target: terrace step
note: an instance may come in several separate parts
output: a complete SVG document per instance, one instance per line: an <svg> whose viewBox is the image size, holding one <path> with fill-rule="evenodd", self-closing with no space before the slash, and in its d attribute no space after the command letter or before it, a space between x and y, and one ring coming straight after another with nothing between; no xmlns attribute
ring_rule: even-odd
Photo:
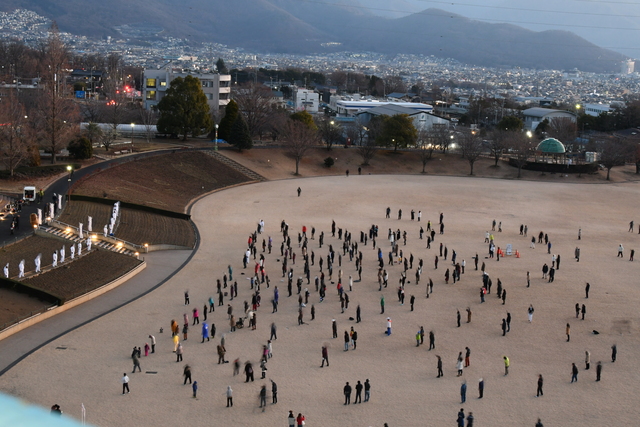
<svg viewBox="0 0 640 427"><path fill-rule="evenodd" d="M258 181L266 181L266 178L235 161L223 155L216 151L207 150L206 153L213 157L217 160L226 165L238 171L252 179Z"/></svg>

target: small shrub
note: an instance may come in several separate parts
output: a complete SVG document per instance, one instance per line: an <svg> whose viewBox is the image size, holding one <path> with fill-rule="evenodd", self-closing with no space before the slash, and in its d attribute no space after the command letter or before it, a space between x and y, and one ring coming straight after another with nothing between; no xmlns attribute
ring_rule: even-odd
<svg viewBox="0 0 640 427"><path fill-rule="evenodd" d="M332 167L334 164L335 163L333 158L332 157L328 157L324 159L324 165L328 168Z"/></svg>

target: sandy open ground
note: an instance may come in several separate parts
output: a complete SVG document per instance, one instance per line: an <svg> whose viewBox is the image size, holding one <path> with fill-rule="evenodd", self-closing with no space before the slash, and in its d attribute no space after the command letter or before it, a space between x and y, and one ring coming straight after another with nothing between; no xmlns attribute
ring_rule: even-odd
<svg viewBox="0 0 640 427"><path fill-rule="evenodd" d="M203 238L198 252L184 269L156 291L43 347L0 378L0 389L46 407L58 402L67 414L79 418L81 402L87 409L88 422L101 426L137 425L141 426L222 425L286 426L288 410L307 415L307 426L432 426L453 426L460 406L474 413L477 426L533 426L539 416L546 426L634 426L640 416L640 372L637 367L640 292L637 288L640 260L628 262L630 248L639 248L638 183L587 185L454 177L373 175L265 182L218 192L197 202L192 214ZM415 255L414 269L408 272L407 296L416 295L416 311L399 304L396 293L401 266L388 267L390 287L378 292L376 254L371 245L364 246L363 281L354 283L348 311L342 314L334 285L328 284L327 299L320 304L312 282L310 303L316 304L316 319L310 322L309 307L305 308L305 325L297 326L297 297L286 297L286 282L281 282L279 222L287 220L298 257L295 267L296 277L303 274L296 236L302 225L326 232L325 246L319 250L317 238L309 243L316 256L311 278L318 274L318 256L326 256L329 243L341 254L342 243L329 235L331 220L353 233L354 242L372 223L380 227L379 245L388 253L387 229L407 230L409 237L403 253ZM218 329L215 341L200 344L199 327L192 327L182 363L176 363L168 325L172 318L180 321L185 310L202 306L215 291L215 283L232 263L240 297L232 302L237 314L244 300L250 300L249 269L242 270L241 258L249 235L261 218L267 223L265 235L274 237L274 253L265 257L272 288L262 287L263 303L257 314L258 330L242 329L230 334L225 307L218 307L209 317ZM278 332L267 374L279 384L279 403L262 412L257 408L260 384L258 361L272 321L277 323ZM227 359L253 360L257 381L245 385L243 376L232 376L232 364L217 365L216 346L223 331L226 335ZM441 260L437 271L432 266L440 241L467 263L461 282L444 285L444 272L452 262ZM483 236L494 218L502 223L503 233L494 232L497 247L511 243L523 256L484 261L487 251ZM553 252L562 256L554 284L541 280L541 266L552 261L542 244L529 250L530 236L542 230L549 234ZM371 402L344 407L342 393L345 381L355 384L369 378L372 385ZM156 354L141 358L143 373L131 374L131 347L144 345L150 332L158 339ZM438 220L438 212L444 212L445 231L428 250L418 236L419 227ZM495 284L484 305L480 303L481 272L473 270L472 257L478 252ZM428 345L416 347L414 336L420 325L436 334L436 351L428 351ZM460 379L456 377L455 358L467 345L471 350L471 365ZM182 385L182 366L188 362L199 385L198 399L191 398L191 387ZM354 325L359 335L357 351L343 352L342 333ZM280 312L270 313L273 284L280 286ZM511 331L503 338L499 323L508 310L513 316ZM499 303L494 292L499 277L507 290L506 306ZM123 397L119 380L124 372L129 372L131 393ZM425 262L421 285L414 285L415 266L421 257ZM322 344L329 343L330 367L320 368ZM574 318L575 302L587 305L586 321ZM545 377L544 397L535 398L537 374ZM234 408L225 408L226 385L234 389ZM444 360L444 378L436 379L436 353ZM463 379L468 382L467 403L461 406L459 390ZM343 256L344 277L355 273L355 265ZM422 223L408 220L410 209L423 210ZM570 385L572 361L580 368L579 381ZM595 363L603 361L603 380L595 383ZM477 399L477 383L482 376L485 382L485 398ZM428 276L436 283L430 299L424 298ZM358 303L362 308L362 324L350 320ZM591 351L592 370L584 371L584 350ZM502 355L511 358L511 373L504 377ZM393 335L383 335L387 315L393 319ZM610 346L618 344L618 361L610 363ZM339 339L332 339L331 321L337 318ZM183 306L184 289L190 289L192 305ZM462 328L456 328L456 308L464 314ZM528 224L529 237L519 236L519 224ZM533 323L526 321L529 303L535 307ZM380 294L386 296L386 313L380 315ZM616 258L617 245L625 246L625 259ZM571 342L566 342L565 323L571 323ZM592 284L589 299L585 299L584 287L587 280ZM466 325L466 306L473 311L472 323ZM631 219L637 220L635 233L626 232ZM575 246L581 247L580 263L573 260ZM392 219L383 218L386 206L392 207ZM531 271L532 287L526 288L526 271ZM398 207L403 209L403 220L396 220ZM296 197L296 187L302 187L302 197ZM576 238L582 227L582 241Z"/></svg>

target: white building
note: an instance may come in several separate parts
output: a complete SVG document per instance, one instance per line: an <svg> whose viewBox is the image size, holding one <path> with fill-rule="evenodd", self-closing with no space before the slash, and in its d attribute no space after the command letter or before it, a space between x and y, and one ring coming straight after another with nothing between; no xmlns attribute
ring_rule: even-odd
<svg viewBox="0 0 640 427"><path fill-rule="evenodd" d="M211 111L216 111L229 103L231 90L231 76L225 74L203 73L197 73L177 68L170 68L166 67L161 69L150 69L144 71L143 88L143 96L145 109L149 109L153 106L157 105L164 96L171 83L175 78L180 77L184 78L189 75L198 78L201 82L203 91L207 99Z"/></svg>
<svg viewBox="0 0 640 427"><path fill-rule="evenodd" d="M383 101L372 99L346 98L339 96L331 96L330 101L330 106L332 110L334 110L339 117L351 117L355 116L359 113L378 107L385 106L397 106L416 111L423 111L430 112L433 110L433 106L423 103L403 102L397 101L393 102L387 101Z"/></svg>
<svg viewBox="0 0 640 427"><path fill-rule="evenodd" d="M295 108L296 111L306 111L312 114L318 113L319 109L319 94L312 90L304 89L299 88L294 94L294 98Z"/></svg>
<svg viewBox="0 0 640 427"><path fill-rule="evenodd" d="M574 122L577 122L576 114L572 112L563 110L559 110L535 107L523 111L524 123L525 129L534 131L540 123L546 119L550 121L555 118L568 118Z"/></svg>
<svg viewBox="0 0 640 427"><path fill-rule="evenodd" d="M383 105L368 109L357 114L358 117L361 123L365 124L369 122L372 117L385 115L388 116L392 116L400 114L407 114L412 120L414 125L417 130L426 130L430 128L435 124L449 126L450 122L449 120L433 115L430 109L421 109L408 108L401 105L390 105Z"/></svg>
<svg viewBox="0 0 640 427"><path fill-rule="evenodd" d="M585 114L596 117L603 113L609 113L611 110L611 106L608 104L585 104L584 106L584 110Z"/></svg>
<svg viewBox="0 0 640 427"><path fill-rule="evenodd" d="M621 74L625 75L632 74L634 71L635 65L635 61L630 59L622 61L621 66Z"/></svg>

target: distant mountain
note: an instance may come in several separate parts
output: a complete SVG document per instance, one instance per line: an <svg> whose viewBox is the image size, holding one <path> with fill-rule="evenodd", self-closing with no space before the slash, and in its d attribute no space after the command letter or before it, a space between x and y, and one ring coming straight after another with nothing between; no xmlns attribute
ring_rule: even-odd
<svg viewBox="0 0 640 427"><path fill-rule="evenodd" d="M462 3L454 2L449 3L441 2L437 4L438 8L473 19L494 23L504 22L511 23L536 31L553 30L563 30L570 31L599 46L614 50L635 58L640 58L640 2L632 1L573 1L539 0L533 3L529 0L466 0ZM423 10L429 2L422 0L359 0L363 8L374 14L388 18L396 18L406 16Z"/></svg>
<svg viewBox="0 0 640 427"><path fill-rule="evenodd" d="M438 9L428 9L419 13L392 20L385 20L381 27L375 28L365 25L360 28L352 28L353 37L347 44L365 50L373 50L384 53L418 53L453 58L469 64L506 67L511 66L544 69L570 69L577 68L584 71L598 72L619 70L619 62L625 57L621 54L601 48L567 31L550 31L536 32L508 24L493 24L472 20Z"/></svg>
<svg viewBox="0 0 640 427"><path fill-rule="evenodd" d="M363 6L368 0L228 0L95 0L3 0L0 9L7 11L17 8L29 9L56 21L63 31L90 36L119 36L117 28L126 28L128 37L135 33L136 26L146 28L139 34L148 34L151 26L163 28L162 34L198 41L211 41L252 50L288 53L323 53L331 50L374 51L387 54L408 53L451 57L465 63L486 66L517 66L533 68L570 69L599 72L616 72L623 55L599 47L567 31L547 31L537 32L513 25L481 22L438 9L429 9L398 18L388 19L372 14L372 9ZM387 5L377 0L380 8L402 7L416 0L385 0ZM335 43L330 47L326 47L329 42Z"/></svg>

